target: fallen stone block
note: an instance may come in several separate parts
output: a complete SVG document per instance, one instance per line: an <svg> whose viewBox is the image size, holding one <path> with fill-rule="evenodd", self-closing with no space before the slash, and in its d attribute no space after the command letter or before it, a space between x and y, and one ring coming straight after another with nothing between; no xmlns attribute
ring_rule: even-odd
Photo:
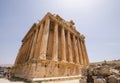
<svg viewBox="0 0 120 83"><path fill-rule="evenodd" d="M110 75L112 76L109 76L107 81L109 82L107 83L120 83L120 76L119 78L114 75Z"/></svg>
<svg viewBox="0 0 120 83"><path fill-rule="evenodd" d="M98 79L94 79L94 83L106 83L106 80L103 78L96 78Z"/></svg>

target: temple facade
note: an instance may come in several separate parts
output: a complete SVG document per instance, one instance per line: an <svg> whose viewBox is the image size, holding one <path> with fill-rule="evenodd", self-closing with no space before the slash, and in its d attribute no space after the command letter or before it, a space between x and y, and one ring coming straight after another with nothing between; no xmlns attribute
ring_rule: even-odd
<svg viewBox="0 0 120 83"><path fill-rule="evenodd" d="M34 23L30 30L28 32L25 36L22 41L22 44L20 48L13 68L13 73L18 77L28 79L41 78L56 77L71 76L80 75L81 73L81 69L86 67L89 65L89 61L85 44L85 36L80 34L76 29L72 20L70 21L66 21L63 19L58 15L52 15L51 13L47 13L41 21L38 22L40 23Z"/></svg>

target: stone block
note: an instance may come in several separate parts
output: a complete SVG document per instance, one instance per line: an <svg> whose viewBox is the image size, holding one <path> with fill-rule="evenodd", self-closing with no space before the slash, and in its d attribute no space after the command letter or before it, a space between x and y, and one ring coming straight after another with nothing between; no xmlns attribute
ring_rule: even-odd
<svg viewBox="0 0 120 83"><path fill-rule="evenodd" d="M106 83L106 80L103 78L96 78L98 79L94 79L94 83Z"/></svg>
<svg viewBox="0 0 120 83"><path fill-rule="evenodd" d="M106 75L106 76L111 74L111 72L109 68L107 67L97 67L96 69L95 67L93 73L94 71L94 75Z"/></svg>
<svg viewBox="0 0 120 83"><path fill-rule="evenodd" d="M87 77L82 77L81 76L80 81L79 83L87 83Z"/></svg>
<svg viewBox="0 0 120 83"><path fill-rule="evenodd" d="M108 77L108 83L120 83L120 77L116 77L115 75L112 75Z"/></svg>

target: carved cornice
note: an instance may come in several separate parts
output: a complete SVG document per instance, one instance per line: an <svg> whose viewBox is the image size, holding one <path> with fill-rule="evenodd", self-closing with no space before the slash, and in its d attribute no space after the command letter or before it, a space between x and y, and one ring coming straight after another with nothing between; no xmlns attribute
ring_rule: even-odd
<svg viewBox="0 0 120 83"><path fill-rule="evenodd" d="M57 22L59 25L64 26L62 27L69 31L73 34L77 35L79 32L77 32L75 28L74 23L73 21L67 22L69 21L66 21L63 19L58 15L53 15L49 13L48 12L48 16L49 16L51 20Z"/></svg>
<svg viewBox="0 0 120 83"><path fill-rule="evenodd" d="M81 39L84 39L86 37L82 35L76 30L76 29L74 25L75 24L72 20L68 21L70 22L66 21L58 15L53 14L52 16L52 14L48 12L43 18L40 22L39 20L39 23L34 23L23 39L22 41L23 43L25 39L26 40L33 32L33 31L37 29L39 25L41 25L46 19L50 19L51 21L55 21L56 22L61 26L63 27L61 28L66 28L64 29L70 31L70 33Z"/></svg>
<svg viewBox="0 0 120 83"><path fill-rule="evenodd" d="M38 25L37 25L35 22L27 33L22 40L22 42L23 42L30 37L30 35L34 34L33 33L33 31L35 31Z"/></svg>

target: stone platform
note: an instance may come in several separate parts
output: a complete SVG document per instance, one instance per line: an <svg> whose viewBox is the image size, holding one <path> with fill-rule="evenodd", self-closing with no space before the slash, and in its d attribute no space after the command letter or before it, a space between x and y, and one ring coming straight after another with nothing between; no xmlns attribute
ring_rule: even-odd
<svg viewBox="0 0 120 83"><path fill-rule="evenodd" d="M71 78L72 76L75 77L76 77L77 74L77 78L79 74L80 76L82 66L72 63L63 62L53 61L45 61L43 60L42 62L42 60L38 62L37 63L33 61L34 62L29 62L29 64L17 65L17 68L19 69L14 70L16 78L17 77L18 77L31 80L35 78L39 78L38 77L41 79L51 78L53 77L58 79L59 78L66 77L64 78L69 77ZM20 70L22 71L19 71Z"/></svg>

